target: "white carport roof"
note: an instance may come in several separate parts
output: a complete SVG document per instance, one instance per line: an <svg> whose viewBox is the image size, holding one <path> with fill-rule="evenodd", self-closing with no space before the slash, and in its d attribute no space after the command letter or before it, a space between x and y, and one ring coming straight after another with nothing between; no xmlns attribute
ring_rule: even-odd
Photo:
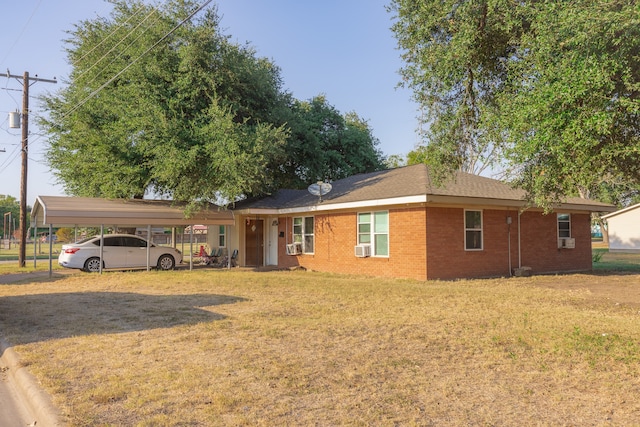
<svg viewBox="0 0 640 427"><path fill-rule="evenodd" d="M38 226L49 225L58 227L65 226L86 226L107 225L130 226L183 226L196 224L207 225L234 225L234 219L233 212L210 203L205 208L192 212L187 216L185 212L186 204L163 200L127 199L114 199L56 196L37 196L31 214L32 223Z"/></svg>

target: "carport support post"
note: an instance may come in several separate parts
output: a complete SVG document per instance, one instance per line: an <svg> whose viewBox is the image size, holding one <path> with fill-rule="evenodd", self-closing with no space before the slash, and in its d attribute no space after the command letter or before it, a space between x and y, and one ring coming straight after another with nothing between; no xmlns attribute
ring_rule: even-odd
<svg viewBox="0 0 640 427"><path fill-rule="evenodd" d="M37 251L36 247L37 235L37 217L34 221L33 228L33 232L34 252L34 257L33 262L34 270L36 267Z"/></svg>
<svg viewBox="0 0 640 427"><path fill-rule="evenodd" d="M53 239L52 235L53 231L53 227L51 223L49 226L49 278L53 277L52 276L52 269L53 243ZM34 265L35 263L35 257L34 259Z"/></svg>
<svg viewBox="0 0 640 427"><path fill-rule="evenodd" d="M190 226L190 270L194 269L193 268L193 228L194 228L193 224L191 225Z"/></svg>
<svg viewBox="0 0 640 427"><path fill-rule="evenodd" d="M147 271L150 271L150 255L151 235L151 226L150 223L147 227L147 240L146 257Z"/></svg>
<svg viewBox="0 0 640 427"><path fill-rule="evenodd" d="M100 256L99 269L99 273L102 274L103 259L104 245L104 224L101 224L100 229L100 248L99 252Z"/></svg>

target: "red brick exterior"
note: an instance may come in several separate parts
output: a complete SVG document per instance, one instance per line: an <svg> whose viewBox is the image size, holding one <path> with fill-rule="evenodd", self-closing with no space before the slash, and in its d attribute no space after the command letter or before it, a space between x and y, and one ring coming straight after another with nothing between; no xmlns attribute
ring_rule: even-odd
<svg viewBox="0 0 640 427"><path fill-rule="evenodd" d="M389 208L389 257L356 258L354 254L354 247L357 243L357 211L348 211L316 214L314 235L315 245L314 253L295 256L286 255L286 244L292 242L292 217L279 217L279 233L284 233L285 238L278 238L278 266L283 267L301 266L311 270L349 274L361 274L382 277L396 277L422 280L509 276L511 270L519 266L518 247L518 210L469 208L482 211L483 225L483 249L478 251L464 250L464 208L427 207ZM541 212L527 211L520 216L520 231L521 265L531 267L534 274L539 273L585 271L591 270L590 213L572 213L571 218L571 234L575 239L575 249L558 249L557 218L555 213L545 215Z"/></svg>
<svg viewBox="0 0 640 427"><path fill-rule="evenodd" d="M315 215L315 246L314 253L295 256L286 255L286 243L293 242L291 218L279 218L279 232L284 232L287 239L279 239L278 248L278 266L283 267L302 266L311 270L351 274L362 274L381 277L401 277L425 280L426 276L425 215L425 208L389 210L389 257L376 257L356 258L354 248L357 243L357 212L332 213Z"/></svg>
<svg viewBox="0 0 640 427"><path fill-rule="evenodd" d="M531 267L534 273L548 273L565 272L588 271L592 269L591 228L591 219L589 213L571 214L571 235L575 240L575 249L558 249L557 232L557 214L542 215L532 212L526 212L521 216L522 230L521 244L522 248L522 264Z"/></svg>

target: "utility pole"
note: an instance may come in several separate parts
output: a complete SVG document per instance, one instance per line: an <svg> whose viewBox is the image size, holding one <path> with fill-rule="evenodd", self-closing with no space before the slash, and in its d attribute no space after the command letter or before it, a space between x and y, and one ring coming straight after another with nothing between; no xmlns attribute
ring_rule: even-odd
<svg viewBox="0 0 640 427"><path fill-rule="evenodd" d="M26 258L27 222L27 178L28 156L28 125L29 103L29 88L32 83L40 82L57 83L56 79L41 79L36 76L30 78L29 73L25 71L23 76L13 75L7 69L7 73L0 73L0 76L18 79L22 79L23 92L22 113L22 164L21 175L20 198L20 218L19 218L21 242L19 252L19 260L18 258L19 267L24 267Z"/></svg>

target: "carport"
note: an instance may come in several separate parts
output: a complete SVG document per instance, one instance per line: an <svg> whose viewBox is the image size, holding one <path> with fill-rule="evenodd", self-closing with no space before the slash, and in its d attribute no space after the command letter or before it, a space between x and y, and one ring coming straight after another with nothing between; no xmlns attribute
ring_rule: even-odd
<svg viewBox="0 0 640 427"><path fill-rule="evenodd" d="M35 242L38 228L48 227L50 236L53 232L53 227L94 227L99 226L103 235L105 225L124 228L147 226L147 238L150 242L151 226L169 227L173 228L191 226L190 245L192 246L193 225L234 225L234 219L233 212L212 204L207 204L197 210L187 210L187 204L164 200L126 199L117 199L53 196L38 196L33 206L31 214L31 225ZM49 275L52 276L52 251L53 239L49 239ZM34 246L34 267L36 264L36 255ZM190 259L190 270L194 260Z"/></svg>

